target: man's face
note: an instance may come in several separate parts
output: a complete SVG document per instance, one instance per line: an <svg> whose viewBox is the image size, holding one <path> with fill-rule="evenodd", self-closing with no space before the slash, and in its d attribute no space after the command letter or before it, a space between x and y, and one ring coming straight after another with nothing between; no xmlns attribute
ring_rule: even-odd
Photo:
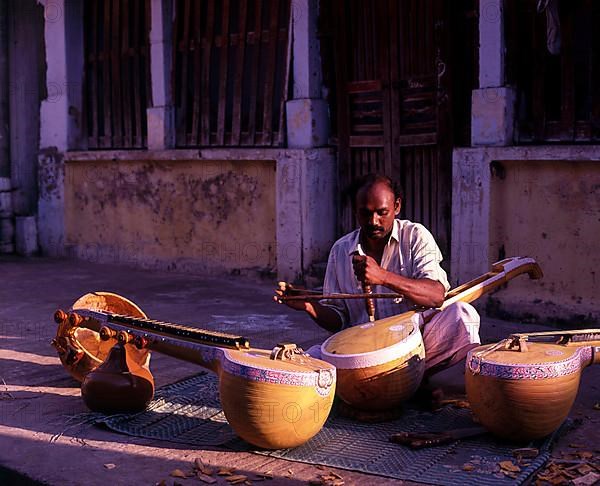
<svg viewBox="0 0 600 486"><path fill-rule="evenodd" d="M400 211L401 203L400 199L395 199L393 191L384 183L375 183L372 186L359 190L356 196L356 214L358 222L364 234L368 239L377 240L387 238L392 230L395 217Z"/></svg>

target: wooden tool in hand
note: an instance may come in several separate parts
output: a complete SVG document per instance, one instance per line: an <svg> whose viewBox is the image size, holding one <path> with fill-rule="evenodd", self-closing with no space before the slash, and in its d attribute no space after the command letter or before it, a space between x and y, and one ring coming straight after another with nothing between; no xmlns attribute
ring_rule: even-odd
<svg viewBox="0 0 600 486"><path fill-rule="evenodd" d="M435 433L426 433L402 432L394 434L389 437L389 441L407 446L413 449L417 449L442 445L464 438L477 436L487 432L486 428L480 427L471 427L469 428L456 429Z"/></svg>
<svg viewBox="0 0 600 486"><path fill-rule="evenodd" d="M375 303L372 297L372 289L370 284L363 280L361 283L362 288L364 293L369 296L365 299L366 310L369 317L369 322L375 322L375 315L376 311L375 307ZM362 257L366 257L366 255L362 248L360 242L357 246L357 251L358 255Z"/></svg>

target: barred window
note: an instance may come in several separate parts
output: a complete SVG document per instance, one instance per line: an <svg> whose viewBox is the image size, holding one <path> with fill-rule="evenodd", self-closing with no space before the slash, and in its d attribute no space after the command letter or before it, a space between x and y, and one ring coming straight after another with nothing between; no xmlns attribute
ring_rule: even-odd
<svg viewBox="0 0 600 486"><path fill-rule="evenodd" d="M84 94L86 131L89 149L118 149L145 148L147 144L147 133L146 110L151 96L149 62L149 23L150 7L149 0L86 0L84 6L84 49L85 57Z"/></svg>
<svg viewBox="0 0 600 486"><path fill-rule="evenodd" d="M175 7L173 73L174 101L176 113L176 142L178 147L201 146L281 146L284 142L284 109L289 77L289 56L288 35L290 11L290 0L176 0Z"/></svg>
<svg viewBox="0 0 600 486"><path fill-rule="evenodd" d="M597 142L600 138L600 96L597 87L600 82L600 31L597 27L600 20L600 2L590 0L550 1L545 11L538 12L536 0L510 0L505 3L506 13L507 70L508 82L518 88L518 141L522 143L569 142Z"/></svg>

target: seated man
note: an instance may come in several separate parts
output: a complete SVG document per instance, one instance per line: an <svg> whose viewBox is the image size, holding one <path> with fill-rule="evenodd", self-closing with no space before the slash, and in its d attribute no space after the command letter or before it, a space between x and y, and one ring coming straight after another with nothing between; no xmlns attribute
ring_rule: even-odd
<svg viewBox="0 0 600 486"><path fill-rule="evenodd" d="M432 235L423 225L406 220L395 219L401 208L401 195L389 177L371 174L357 180L353 186L352 197L356 217L360 228L344 236L335 243L330 251L324 284L323 293L361 293L363 283L371 286L373 293L393 292L404 295L403 300L379 299L375 301L377 319L402 313L417 307L440 307L450 286L445 272L440 266L442 255ZM479 344L479 314L470 304L459 302L449 306L421 328L426 352L426 376L458 363L464 358L469 350ZM318 325L331 332L336 332L348 327L369 321L364 299L349 300L284 301L290 307L307 312ZM288 284L283 284L276 290L275 301L285 294ZM308 353L320 359L320 345L309 348Z"/></svg>

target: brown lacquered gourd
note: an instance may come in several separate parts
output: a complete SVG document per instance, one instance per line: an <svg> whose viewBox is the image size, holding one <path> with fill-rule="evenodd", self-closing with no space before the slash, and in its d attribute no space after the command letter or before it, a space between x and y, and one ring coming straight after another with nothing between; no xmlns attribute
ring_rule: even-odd
<svg viewBox="0 0 600 486"><path fill-rule="evenodd" d="M336 366L338 379L336 391L339 398L351 407L366 411L382 411L392 409L411 397L420 385L425 369L425 351L420 328L430 321L432 317L448 306L459 301L470 302L520 274L527 273L533 279L541 278L543 272L532 258L512 257L493 264L491 271L448 292L442 306L438 309L430 309L419 312L413 311L351 327L335 334L325 341L321 347L322 359Z"/></svg>
<svg viewBox="0 0 600 486"><path fill-rule="evenodd" d="M56 342L60 339L59 354L67 345L82 355L77 362L62 361L71 374L83 377L82 393L87 404L94 410L117 412L131 411L144 406L153 387L152 376L145 366L149 359L149 350L160 352L176 358L195 363L217 374L221 404L227 420L238 435L251 444L268 449L290 448L302 444L319 432L330 412L335 394L336 373L334 366L311 357L291 343L281 343L272 350L253 349L243 337L147 319L141 311L136 315L129 315L121 303L130 301L114 294L90 293L80 298L69 315L58 310L54 318L59 324ZM103 359L108 358L104 365L96 353ZM110 341L112 345L104 347L103 343ZM116 337L120 343L114 346Z"/></svg>
<svg viewBox="0 0 600 486"><path fill-rule="evenodd" d="M125 346L121 343L117 343L113 346L106 360L99 366L84 377L81 389L82 397L88 408L94 411L108 413L136 412L144 410L153 397L154 391L153 377L147 369L137 366L132 367L127 363Z"/></svg>
<svg viewBox="0 0 600 486"><path fill-rule="evenodd" d="M558 428L567 417L576 397L583 368L591 364L600 362L600 329L590 330L519 334L493 345L481 346L470 351L467 358L465 376L467 396L474 414L483 426L497 436L512 440L527 441L547 436ZM556 338L556 342L530 342L538 339Z"/></svg>

